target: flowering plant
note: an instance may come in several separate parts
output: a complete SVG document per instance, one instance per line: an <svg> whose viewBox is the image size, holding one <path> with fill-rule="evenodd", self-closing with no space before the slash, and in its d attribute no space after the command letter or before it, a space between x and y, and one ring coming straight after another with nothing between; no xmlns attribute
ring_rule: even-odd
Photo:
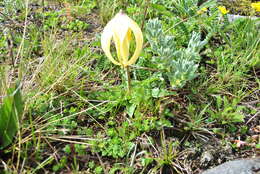
<svg viewBox="0 0 260 174"><path fill-rule="evenodd" d="M260 2L255 2L257 3L251 3L251 7L257 12L260 12Z"/></svg>
<svg viewBox="0 0 260 174"><path fill-rule="evenodd" d="M228 13L229 13L229 9L228 11L225 6L219 6L218 8L220 12L224 15Z"/></svg>
<svg viewBox="0 0 260 174"><path fill-rule="evenodd" d="M138 58L141 52L143 44L143 37L142 32L138 24L121 11L120 12L116 14L114 18L110 21L108 23L105 27L101 36L101 44L102 48L105 53L105 54L111 62L117 65L119 65L126 69L128 81L128 89L130 89L130 84L129 65L131 65L135 63ZM136 47L134 52L130 59L129 60L129 55L130 43L132 39L132 33L134 34L135 38ZM113 40L115 44L117 55L117 59L114 59L111 53L110 48L111 44L111 40Z"/></svg>

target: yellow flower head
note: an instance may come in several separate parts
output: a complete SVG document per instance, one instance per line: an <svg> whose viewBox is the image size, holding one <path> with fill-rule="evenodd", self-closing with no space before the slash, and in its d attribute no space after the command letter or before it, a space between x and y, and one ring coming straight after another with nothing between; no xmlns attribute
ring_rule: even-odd
<svg viewBox="0 0 260 174"><path fill-rule="evenodd" d="M257 3L251 3L251 7L257 12L260 12L260 2L255 2Z"/></svg>
<svg viewBox="0 0 260 174"><path fill-rule="evenodd" d="M143 44L143 35L141 30L137 23L127 16L127 15L120 11L121 12L117 13L113 19L109 21L105 27L101 36L101 45L103 50L110 61L117 65L122 65L120 66L126 67L134 63L135 63L138 58L138 57L141 52ZM134 34L135 38L136 47L134 52L131 58L129 60L129 52L130 42L132 39L131 35ZM117 60L113 58L113 57L110 51L111 40L113 40L114 41L117 53Z"/></svg>
<svg viewBox="0 0 260 174"><path fill-rule="evenodd" d="M201 9L197 11L197 14L202 14L206 12L207 12L207 8L205 7L201 8Z"/></svg>
<svg viewBox="0 0 260 174"><path fill-rule="evenodd" d="M218 8L220 12L224 15L228 13L230 11L228 10L227 10L225 6L219 6Z"/></svg>

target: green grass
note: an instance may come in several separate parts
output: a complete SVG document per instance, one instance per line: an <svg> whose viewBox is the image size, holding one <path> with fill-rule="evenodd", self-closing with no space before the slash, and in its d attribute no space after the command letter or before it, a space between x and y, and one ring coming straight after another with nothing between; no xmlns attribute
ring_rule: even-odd
<svg viewBox="0 0 260 174"><path fill-rule="evenodd" d="M50 1L38 2L39 6L32 6L36 2L17 0L13 3L6 0L0 2L4 9L0 8L0 103L2 107L8 89L18 80L22 85L21 89L24 107L16 137L12 140L12 144L0 150L0 172L15 173L82 172L100 174L127 173L189 173L209 168L219 163L216 158L208 164L200 164L200 159L208 144L215 147L215 156L219 153L216 149L231 148L234 153L227 153L229 159L244 157L244 150L251 152L246 157L252 157L259 147L259 139L255 138L259 112L259 74L260 46L259 22L247 19L240 19L231 23L217 9L218 4L214 1L208 1L199 6L197 0L179 1L151 1L129 0L114 1L94 0L65 1ZM132 82L131 94L127 93L125 72L118 66L113 65L106 57L101 49L100 38L103 27L121 8L142 27L145 44L144 48L136 64L130 67ZM237 147L234 140L246 141L245 147ZM205 6L208 11L200 15L196 12ZM221 162L226 161L223 156Z"/></svg>

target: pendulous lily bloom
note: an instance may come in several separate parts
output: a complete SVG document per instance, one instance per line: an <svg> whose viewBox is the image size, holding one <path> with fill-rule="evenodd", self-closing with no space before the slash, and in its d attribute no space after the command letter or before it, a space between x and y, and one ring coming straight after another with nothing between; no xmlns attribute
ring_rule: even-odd
<svg viewBox="0 0 260 174"><path fill-rule="evenodd" d="M141 52L143 44L143 35L141 30L137 23L134 21L121 11L113 18L113 19L109 21L107 25L105 27L101 36L101 45L103 50L110 61L117 65L123 66L124 68L130 65L135 63L139 56ZM135 43L136 43L134 52L130 59L129 58L129 52L130 42L132 39L132 33L134 34L135 38ZM111 53L110 48L111 44L111 40L113 40L114 41L117 53L117 59L114 59Z"/></svg>

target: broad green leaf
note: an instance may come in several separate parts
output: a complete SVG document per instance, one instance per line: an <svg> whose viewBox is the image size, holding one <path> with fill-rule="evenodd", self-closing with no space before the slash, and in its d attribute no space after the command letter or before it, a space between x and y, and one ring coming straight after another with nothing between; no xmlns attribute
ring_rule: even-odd
<svg viewBox="0 0 260 174"><path fill-rule="evenodd" d="M14 137L19 127L19 121L22 114L23 108L23 104L20 89L9 88L7 91L8 97L4 98L2 106L0 106L0 149L2 149L11 144Z"/></svg>

